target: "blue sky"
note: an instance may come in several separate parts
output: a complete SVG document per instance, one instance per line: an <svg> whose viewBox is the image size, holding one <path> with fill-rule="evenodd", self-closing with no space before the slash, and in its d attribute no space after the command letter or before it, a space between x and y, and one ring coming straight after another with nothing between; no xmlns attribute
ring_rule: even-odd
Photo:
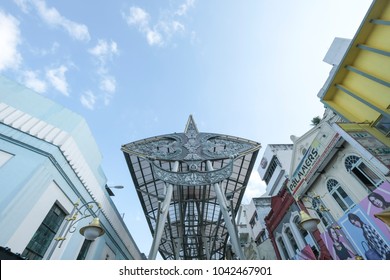
<svg viewBox="0 0 390 280"><path fill-rule="evenodd" d="M323 115L323 106L316 96L332 67L322 61L334 37L353 38L372 1L367 0L319 0L273 1L269 0L223 1L178 0L158 1L85 1L5 0L0 3L0 74L12 79L82 115L89 125L103 156L103 166L109 185L124 185L126 189L116 190L114 200L140 249L147 254L151 245L151 238L120 147L130 142L152 136L183 131L189 115L193 115L199 131L220 133L242 137L262 143L259 159L267 144L291 143L290 135L300 136L310 129L311 118ZM248 187L246 199L263 193L266 187L255 171Z"/></svg>

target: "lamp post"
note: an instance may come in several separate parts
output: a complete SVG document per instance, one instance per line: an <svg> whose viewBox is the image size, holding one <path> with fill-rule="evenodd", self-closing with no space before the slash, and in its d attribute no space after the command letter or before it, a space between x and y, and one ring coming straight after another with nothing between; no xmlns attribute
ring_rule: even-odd
<svg viewBox="0 0 390 280"><path fill-rule="evenodd" d="M320 219L311 217L309 214L302 210L300 212L300 226L304 229L309 232L313 232L317 229L317 225L320 223Z"/></svg>
<svg viewBox="0 0 390 280"><path fill-rule="evenodd" d="M79 221L92 216L95 216L90 224L81 228L79 231L81 235L82 235L88 240L92 241L105 233L104 229L101 227L100 222L98 216L101 210L101 204L94 201L93 201L82 204L81 207L79 203L80 202L76 202L72 211L69 217L65 219L66 221L65 227L58 237L55 238L56 241L60 242L58 247L60 248L66 237L68 233L73 233L76 229L76 225ZM95 204L97 207L96 211L94 208ZM80 213L81 217L77 217Z"/></svg>
<svg viewBox="0 0 390 280"><path fill-rule="evenodd" d="M304 229L309 232L313 232L317 229L317 225L320 223L320 219L311 217L307 212L302 209L299 199L295 202L297 202L298 207L300 210L300 226ZM313 207L313 200L319 198L319 196L313 197L305 194L299 198L306 198L306 201L310 202ZM314 210L317 211L314 208L305 206L305 208ZM328 211L328 209L326 209L322 206L321 211Z"/></svg>
<svg viewBox="0 0 390 280"><path fill-rule="evenodd" d="M122 189L125 187L121 185L111 186L106 185L105 188L107 192L109 195L110 196L115 196L115 195L112 191L111 189Z"/></svg>
<svg viewBox="0 0 390 280"><path fill-rule="evenodd" d="M300 220L299 225L310 234L316 247L318 248L319 255L318 255L317 259L319 259L321 255L321 248L317 241L315 235L314 237L314 233L318 228L318 224L320 223L320 219L310 216L306 211L302 209L299 199L295 202L297 202L298 207L300 210ZM306 198L306 201L310 202L313 207L313 200L318 199L319 199L319 196L313 197L308 195L304 195L300 197L302 198ZM309 207L304 206L306 207L304 208L315 210L316 212L316 209ZM329 211L323 207L322 206L321 211Z"/></svg>

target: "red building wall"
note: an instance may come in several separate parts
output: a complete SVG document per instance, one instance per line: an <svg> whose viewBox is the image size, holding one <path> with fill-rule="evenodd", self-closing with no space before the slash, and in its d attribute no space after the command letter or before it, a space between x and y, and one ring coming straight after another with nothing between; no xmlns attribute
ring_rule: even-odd
<svg viewBox="0 0 390 280"><path fill-rule="evenodd" d="M271 198L271 209L270 213L266 216L265 221L268 232L273 246L278 259L281 260L281 256L277 246L275 238L273 234L283 219L286 214L289 210L292 204L296 203L292 195L288 192L286 188L282 188L279 193L275 196ZM328 259L332 259L330 254L322 239L318 230L316 230L313 234L320 248L320 254L319 259L324 260ZM303 206L302 209L306 210Z"/></svg>

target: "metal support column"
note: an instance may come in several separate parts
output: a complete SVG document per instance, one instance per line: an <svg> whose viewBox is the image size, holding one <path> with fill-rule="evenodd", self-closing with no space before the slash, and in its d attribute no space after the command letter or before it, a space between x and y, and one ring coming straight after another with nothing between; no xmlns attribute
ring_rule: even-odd
<svg viewBox="0 0 390 280"><path fill-rule="evenodd" d="M169 212L169 207L171 202L173 190L173 186L172 184L168 184L166 190L166 192L165 197L158 210L159 211L159 215L158 215L156 224L156 228L151 249L149 253L148 259L151 260L155 260L157 255L158 249L160 244L166 221L168 212ZM173 168L173 171L176 172L178 171L179 163L178 161L175 161Z"/></svg>
<svg viewBox="0 0 390 280"><path fill-rule="evenodd" d="M240 259L244 261L245 257L241 249L237 234L232 221L235 218L229 216L227 202L225 197L221 190L220 185L217 183L213 184L213 185L217 198L217 200L220 206L220 209L224 218L225 224L229 233L231 242L234 250ZM213 169L211 161L207 161L207 170L212 171Z"/></svg>

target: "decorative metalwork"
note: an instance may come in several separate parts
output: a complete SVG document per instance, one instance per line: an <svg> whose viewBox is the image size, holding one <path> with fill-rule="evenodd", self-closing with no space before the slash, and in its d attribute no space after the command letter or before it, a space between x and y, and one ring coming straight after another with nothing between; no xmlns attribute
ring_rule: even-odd
<svg viewBox="0 0 390 280"><path fill-rule="evenodd" d="M149 226L154 239L149 257L153 258L157 248L163 259L224 259L227 251L227 241L236 235L231 229L230 224L237 212L261 145L254 141L226 135L199 132L191 115L183 133L175 133L144 139L121 146ZM231 196L230 205L226 205L226 194Z"/></svg>
<svg viewBox="0 0 390 280"><path fill-rule="evenodd" d="M193 120L188 123L184 133L177 133L155 137L135 142L122 146L123 151L131 154L135 154L141 157L153 160L187 161L193 161L197 162L201 161L214 160L229 158L248 153L258 148L257 146L243 139L231 137L225 135L206 133L199 133Z"/></svg>
<svg viewBox="0 0 390 280"><path fill-rule="evenodd" d="M182 150L180 147L182 140L180 137L175 137L174 135L170 135L170 136L153 139L148 141L136 142L126 145L123 149L139 155L146 158L155 159L174 160L182 154Z"/></svg>
<svg viewBox="0 0 390 280"><path fill-rule="evenodd" d="M207 139L203 146L203 153L209 157L212 158L234 157L239 155L240 153L251 149L252 145L245 143L241 141L237 141L229 139L225 139L221 136L210 135L211 137Z"/></svg>
<svg viewBox="0 0 390 280"><path fill-rule="evenodd" d="M193 170L189 172L173 172L165 170L154 164L152 165L155 177L158 179L171 184L185 186L198 186L212 184L220 182L226 179L231 175L233 168L233 160L231 160L229 164L220 169L206 172L197 172ZM195 166L191 168L196 170Z"/></svg>
<svg viewBox="0 0 390 280"><path fill-rule="evenodd" d="M72 233L76 231L76 224L80 221L86 218L93 216L98 216L101 210L101 204L94 201L90 201L80 206L78 202L75 203L72 211L70 215L71 216L64 219L67 221L64 231L60 234L65 234L62 236L58 236L53 240L60 241L58 248L59 247L60 248L68 233ZM97 219L97 220L93 226L97 227L101 227L97 218L94 218ZM94 209L94 205L98 206L96 207L98 208ZM80 213L81 217L78 217ZM104 234L104 229L103 232Z"/></svg>

